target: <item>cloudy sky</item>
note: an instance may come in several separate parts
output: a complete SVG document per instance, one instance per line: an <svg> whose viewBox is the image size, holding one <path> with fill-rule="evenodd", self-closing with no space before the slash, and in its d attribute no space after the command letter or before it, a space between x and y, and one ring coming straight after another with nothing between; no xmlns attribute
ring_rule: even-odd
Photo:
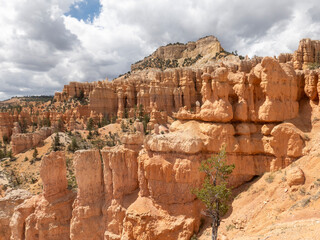
<svg viewBox="0 0 320 240"><path fill-rule="evenodd" d="M258 55L277 55L282 52L292 52L296 50L300 39L305 38L320 39L320 6L317 0L262 0L128 0L4 0L0 0L0 101L14 96L52 94L56 91L61 91L64 85L71 81L96 81L107 77L111 80L120 74L130 70L130 64L135 62L150 54L159 46L172 42L183 42L194 41L206 35L214 35L219 39L225 49L229 51L237 50L240 54L249 56Z"/></svg>

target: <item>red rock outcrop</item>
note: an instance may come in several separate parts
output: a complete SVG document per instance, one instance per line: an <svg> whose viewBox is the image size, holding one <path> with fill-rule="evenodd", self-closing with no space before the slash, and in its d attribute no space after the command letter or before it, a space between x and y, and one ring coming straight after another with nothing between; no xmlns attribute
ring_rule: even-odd
<svg viewBox="0 0 320 240"><path fill-rule="evenodd" d="M75 170L78 186L78 192L76 200L73 205L71 225L71 239L120 239L122 228L122 222L124 218L126 209L132 197L131 195L138 189L138 173L137 154L135 151L121 147L107 148L101 151L101 153L97 150L78 151L74 160Z"/></svg>
<svg viewBox="0 0 320 240"><path fill-rule="evenodd" d="M39 144L49 136L53 133L53 128L44 127L39 130L32 133L21 133L13 134L11 138L12 150L12 152L14 155L19 153L37 146Z"/></svg>
<svg viewBox="0 0 320 240"><path fill-rule="evenodd" d="M70 98L79 97L80 97L81 92L83 95L83 97L88 97L89 93L96 87L97 83L95 82L90 83L86 82L87 83L74 82L70 82L69 84L64 86L63 91L60 93L55 93L55 95L54 99L58 101L64 101L70 99Z"/></svg>
<svg viewBox="0 0 320 240"><path fill-rule="evenodd" d="M104 188L103 181L102 163L99 151L82 151L77 153L74 160L75 173L77 177L78 191L77 197L73 205L72 216L70 228L70 239L103 239L103 222L102 207L104 203L103 188Z"/></svg>
<svg viewBox="0 0 320 240"><path fill-rule="evenodd" d="M34 240L39 239L39 240L52 239L58 240L63 239L70 239L70 224L72 209L72 204L74 200L74 193L73 193L67 189L66 168L65 156L63 152L53 152L48 155L43 157L41 164L40 175L43 182L43 194L27 200L23 203L16 207L10 222L11 232L11 239L14 240L30 239Z"/></svg>
<svg viewBox="0 0 320 240"><path fill-rule="evenodd" d="M239 185L255 176L265 172L277 170L285 167L301 156L304 143L299 131L291 124L282 124L275 126L243 123L237 124L228 124L218 123L214 124L191 121L186 122L176 121L171 126L169 134L159 135L153 135L146 138L145 148L149 151L148 156L157 155L171 155L188 159L192 159L199 154L204 158L208 157L212 154L218 152L221 146L225 145L228 156L227 158L230 163L234 163L236 167L230 180L233 185Z"/></svg>
<svg viewBox="0 0 320 240"><path fill-rule="evenodd" d="M1 142L4 136L9 137L11 136L12 132L13 123L13 119L12 115L11 115L7 112L0 112L0 138Z"/></svg>
<svg viewBox="0 0 320 240"><path fill-rule="evenodd" d="M313 40L306 38L308 39L302 39L299 44L298 50L294 52L293 57L293 61L295 69L307 69L309 64L313 63L314 62L320 63L320 41L318 40Z"/></svg>
<svg viewBox="0 0 320 240"><path fill-rule="evenodd" d="M10 239L11 234L10 229L10 219L13 214L14 210L14 208L20 204L25 200L31 198L32 195L28 192L25 190L20 189L16 190L7 191L6 194L5 198L0 198L0 239L1 239L5 240Z"/></svg>
<svg viewBox="0 0 320 240"><path fill-rule="evenodd" d="M265 57L262 62L256 65L248 74L239 72L234 73L230 71L225 67L219 67L210 74L205 72L202 76L203 83L201 88L202 102L200 113L193 113L183 108L174 116L179 119L190 120L194 119L197 120L217 122L227 122L232 120L239 121L266 122L279 122L296 117L298 114L299 106L298 102L299 98L299 87L296 74L294 70L290 64L281 64L275 59L269 57Z"/></svg>
<svg viewBox="0 0 320 240"><path fill-rule="evenodd" d="M294 167L288 171L287 180L288 184L290 187L296 185L301 185L305 183L305 175L303 171L298 167Z"/></svg>

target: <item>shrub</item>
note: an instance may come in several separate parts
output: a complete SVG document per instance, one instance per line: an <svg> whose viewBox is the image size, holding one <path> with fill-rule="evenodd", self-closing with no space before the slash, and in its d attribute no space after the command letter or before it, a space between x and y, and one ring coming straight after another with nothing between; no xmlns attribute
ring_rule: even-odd
<svg viewBox="0 0 320 240"><path fill-rule="evenodd" d="M7 158L8 156L11 160L12 158L12 151L10 149L7 153Z"/></svg>
<svg viewBox="0 0 320 240"><path fill-rule="evenodd" d="M37 148L34 148L33 157L33 159L36 159L38 155L38 151Z"/></svg>
<svg viewBox="0 0 320 240"><path fill-rule="evenodd" d="M226 226L226 230L229 231L233 230L234 228L235 230L235 225L234 224L230 224Z"/></svg>
<svg viewBox="0 0 320 240"><path fill-rule="evenodd" d="M121 123L121 126L122 132L128 132L128 125L125 124L123 120Z"/></svg>
<svg viewBox="0 0 320 240"><path fill-rule="evenodd" d="M79 149L79 147L75 138L72 138L72 142L71 143L68 147L68 151L74 152Z"/></svg>
<svg viewBox="0 0 320 240"><path fill-rule="evenodd" d="M5 133L3 136L3 143L5 144L9 144L9 138Z"/></svg>
<svg viewBox="0 0 320 240"><path fill-rule="evenodd" d="M54 136L54 140L52 144L52 150L54 151L58 151L60 147L61 146L59 133L56 133L55 138Z"/></svg>
<svg viewBox="0 0 320 240"><path fill-rule="evenodd" d="M308 64L308 67L310 70L314 70L320 68L320 63L316 62Z"/></svg>
<svg viewBox="0 0 320 240"><path fill-rule="evenodd" d="M268 183L272 183L274 180L275 176L273 174L269 174L265 179L266 182Z"/></svg>
<svg viewBox="0 0 320 240"><path fill-rule="evenodd" d="M92 139L93 137L93 135L91 131L90 130L88 136L87 134L87 139Z"/></svg>
<svg viewBox="0 0 320 240"><path fill-rule="evenodd" d="M89 118L87 124L87 130L92 131L94 127L94 123L92 118Z"/></svg>

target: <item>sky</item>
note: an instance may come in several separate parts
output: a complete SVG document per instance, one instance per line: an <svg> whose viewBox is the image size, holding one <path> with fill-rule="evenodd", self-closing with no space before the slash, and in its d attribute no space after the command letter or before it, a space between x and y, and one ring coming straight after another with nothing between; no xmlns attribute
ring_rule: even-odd
<svg viewBox="0 0 320 240"><path fill-rule="evenodd" d="M320 39L320 5L317 0L241 0L120 0L0 0L0 101L15 96L38 95L53 95L55 91L61 91L64 85L71 81L89 82L105 79L111 80L121 74L129 71L131 64L149 55L160 46L169 43L195 41L200 38L209 35L214 35L219 39L224 49L231 52L237 50L240 55L276 56L283 52L294 52L302 38Z"/></svg>

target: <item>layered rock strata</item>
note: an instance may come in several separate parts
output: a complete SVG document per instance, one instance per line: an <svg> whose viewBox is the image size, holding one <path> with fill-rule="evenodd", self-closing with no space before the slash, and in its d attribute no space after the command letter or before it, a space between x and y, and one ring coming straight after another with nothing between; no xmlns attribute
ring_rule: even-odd
<svg viewBox="0 0 320 240"><path fill-rule="evenodd" d="M37 146L38 145L49 136L53 133L53 128L44 127L39 130L32 133L17 133L12 135L11 140L12 148L12 152L14 155Z"/></svg>

